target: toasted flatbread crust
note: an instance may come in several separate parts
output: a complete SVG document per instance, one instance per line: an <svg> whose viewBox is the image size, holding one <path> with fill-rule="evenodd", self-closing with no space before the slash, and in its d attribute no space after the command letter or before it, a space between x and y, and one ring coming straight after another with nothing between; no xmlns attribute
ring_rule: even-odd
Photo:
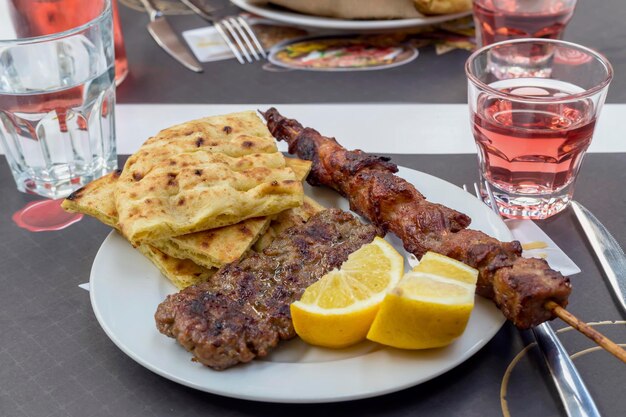
<svg viewBox="0 0 626 417"><path fill-rule="evenodd" d="M94 217L103 223L117 229L118 217L114 199L114 192L117 181L121 173L121 169L101 177L89 183L72 193L62 202L61 207L68 212L76 212L85 214Z"/></svg>
<svg viewBox="0 0 626 417"><path fill-rule="evenodd" d="M118 181L115 197L121 232L133 243L147 242L237 223L248 218L271 215L301 204L303 195L302 185L285 165L284 157L278 152L273 138L254 111L208 118L167 129L147 141L138 152L129 158Z"/></svg>
<svg viewBox="0 0 626 417"><path fill-rule="evenodd" d="M217 270L217 268L208 269L198 265L192 261L187 259L178 259L170 256L160 251L151 245L143 244L136 248L143 254L159 269L161 273L173 283L177 288L182 289L192 285L207 281Z"/></svg>
<svg viewBox="0 0 626 417"><path fill-rule="evenodd" d="M163 252L172 258L183 259L189 259L198 265L207 268L219 267L238 259L266 232L270 224L271 217L249 219L234 225L191 234L174 237L164 240L154 242L153 249ZM91 216L112 227L117 228L117 213L114 202L114 191L119 174L118 170L93 181L75 192L62 202L62 207L67 211L84 213ZM298 180L303 181L309 173L312 162L295 158L285 158L286 165L293 170ZM172 281L176 280L172 267L168 269L169 277ZM270 241L274 237L267 236L265 239ZM150 257L153 261L158 258ZM147 252L144 247L142 253Z"/></svg>

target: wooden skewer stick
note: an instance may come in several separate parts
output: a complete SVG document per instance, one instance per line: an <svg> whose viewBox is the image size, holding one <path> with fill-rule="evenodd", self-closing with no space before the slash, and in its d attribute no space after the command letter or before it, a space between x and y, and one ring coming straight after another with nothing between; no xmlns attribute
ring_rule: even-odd
<svg viewBox="0 0 626 417"><path fill-rule="evenodd" d="M546 309L550 310L558 317L596 343L601 347L625 363L626 363L626 351L621 347L593 328L573 315L554 301L547 301L545 305Z"/></svg>

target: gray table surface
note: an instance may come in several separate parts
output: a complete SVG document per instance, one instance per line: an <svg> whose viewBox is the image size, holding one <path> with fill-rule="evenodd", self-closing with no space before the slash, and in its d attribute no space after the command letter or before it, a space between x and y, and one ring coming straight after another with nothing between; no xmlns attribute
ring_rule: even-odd
<svg viewBox="0 0 626 417"><path fill-rule="evenodd" d="M0 327L0 415L8 417L171 416L264 416L313 415L338 416L353 413L366 416L501 416L500 387L506 370L512 360L530 340L529 334L520 332L507 323L487 345L466 362L440 377L410 389L372 399L325 405L278 405L230 399L201 392L182 386L154 374L125 355L108 339L94 317L87 292L77 285L88 281L91 266L97 250L111 229L88 217L62 231L33 233L16 227L10 215L37 198L17 192L4 158L0 159ZM539 224L584 272L571 277L574 288L568 309L589 322L626 319L618 310L571 212L567 211ZM624 193L626 154L590 154L585 160L575 196L612 230L622 245L626 244L626 198ZM534 349L514 368L509 384L508 399L511 416L557 416L562 414L558 398ZM626 365L601 350L581 357L575 361L604 416L621 417L626 409L626 398L623 394ZM402 165L427 172L458 184L472 181L476 174L475 156L470 155L394 155L393 160ZM594 345L575 331L560 335L567 350L573 353ZM626 326L603 326L602 331L616 341L626 342ZM566 327L563 323L553 322L555 328Z"/></svg>
<svg viewBox="0 0 626 417"><path fill-rule="evenodd" d="M185 69L156 45L145 29L148 19L147 14L121 6L120 11L131 73L118 89L118 99L120 103L289 103L385 102L466 103L466 81L463 66L469 52L459 50L437 57L432 47L420 49L420 56L411 63L389 70L342 73L326 73L299 71L277 73L261 70L262 64L242 65L233 60L203 64L204 73L197 74ZM622 0L579 0L575 14L565 34L565 39L596 49L606 55L615 67L615 77L609 91L607 103L626 103L626 30L623 25L626 20L626 2ZM206 24L198 16L169 16L170 24L178 31L201 27Z"/></svg>
<svg viewBox="0 0 626 417"><path fill-rule="evenodd" d="M507 366L531 339L508 324L477 354L450 372L418 386L381 397L337 404L315 405L280 405L236 400L203 393L172 382L148 371L121 352L106 336L93 316L87 292L77 287L88 280L93 258L110 229L89 217L61 231L34 233L16 227L10 216L36 197L17 192L4 158L0 157L0 350L0 417L185 416L345 415L351 413L367 416L501 416L500 388ZM431 48L422 49L420 58L408 65L387 71L341 74L325 74L305 72L274 73L261 70L261 65L242 66L233 61L204 64L205 74L187 72L157 47L145 31L148 16L121 6L121 14L131 70L129 78L118 88L118 103L256 103L393 102L465 103L465 78L461 69L468 53L460 50L436 58ZM570 210L539 224L582 269L582 273L572 277L574 288L568 309L586 321L625 320L616 306ZM581 1L565 38L596 48L608 55L617 72L607 100L614 103L626 103L626 31L622 28L626 15L624 0ZM622 245L626 245L626 195L624 191L626 154L592 154L586 158L577 187L576 198L591 210L612 230ZM563 414L544 367L533 348L512 371L507 398L512 416L558 416ZM604 416L623 416L626 405L623 387L626 366L604 352L593 352L575 360ZM473 181L477 173L474 155L394 155L394 161L459 184ZM593 345L577 332L562 333L561 339L571 354ZM177 30L202 26L202 21L193 16L177 16L169 19ZM626 342L626 329L622 326L604 326L602 330L617 342ZM565 325L554 322L555 329Z"/></svg>

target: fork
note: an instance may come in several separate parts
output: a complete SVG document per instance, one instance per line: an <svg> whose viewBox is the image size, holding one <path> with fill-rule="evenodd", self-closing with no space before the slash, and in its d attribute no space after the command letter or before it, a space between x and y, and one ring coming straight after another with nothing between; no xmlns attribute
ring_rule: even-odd
<svg viewBox="0 0 626 417"><path fill-rule="evenodd" d="M243 17L238 15L239 10L235 6L221 5L220 7L208 8L198 0L178 0L207 22L212 23L214 27L233 53L240 64L252 63L263 59L267 59L267 55L257 36L252 28L249 24Z"/></svg>
<svg viewBox="0 0 626 417"><path fill-rule="evenodd" d="M601 417L592 397L567 352L550 325L545 322L531 329L537 344L545 360L568 417ZM500 217L500 214L492 191L488 182L484 181L483 185L488 197L489 204L485 203ZM484 202L478 184L474 182L473 186L477 198ZM471 194L464 183L463 189Z"/></svg>

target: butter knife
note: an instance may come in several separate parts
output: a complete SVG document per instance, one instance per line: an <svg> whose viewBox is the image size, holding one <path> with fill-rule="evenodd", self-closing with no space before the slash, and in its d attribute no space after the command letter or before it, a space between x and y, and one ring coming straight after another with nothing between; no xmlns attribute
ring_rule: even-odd
<svg viewBox="0 0 626 417"><path fill-rule="evenodd" d="M602 417L582 378L565 349L549 323L545 322L531 329L538 347L545 361L559 396L565 412L568 417ZM484 180L484 186L489 198L489 205L496 214L500 216L490 184ZM481 195L477 188L477 195Z"/></svg>
<svg viewBox="0 0 626 417"><path fill-rule="evenodd" d="M602 223L588 210L578 202L572 201L571 206L579 222L601 265L605 275L624 313L626 313L626 256L619 244Z"/></svg>
<svg viewBox="0 0 626 417"><path fill-rule="evenodd" d="M163 14L157 7L152 0L140 0L146 10L149 14L151 22L147 26L148 31L156 42L162 48L171 56L187 68L196 72L203 72L202 66L184 45L168 23Z"/></svg>

